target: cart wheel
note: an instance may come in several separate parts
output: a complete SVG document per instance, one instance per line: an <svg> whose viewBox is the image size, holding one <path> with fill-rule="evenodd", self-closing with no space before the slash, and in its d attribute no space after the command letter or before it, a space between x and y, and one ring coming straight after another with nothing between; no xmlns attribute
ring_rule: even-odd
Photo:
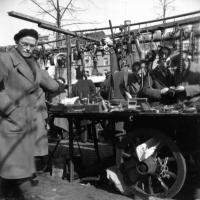
<svg viewBox="0 0 200 200"><path fill-rule="evenodd" d="M161 132L157 130L149 129L135 129L127 134L121 142L117 145L116 154L116 163L118 168L123 176L124 182L128 191L142 198L147 198L151 196L163 198L172 198L179 192L183 185L186 177L186 165L185 160L175 142L167 136ZM146 147L149 147L144 150L146 145Z"/></svg>

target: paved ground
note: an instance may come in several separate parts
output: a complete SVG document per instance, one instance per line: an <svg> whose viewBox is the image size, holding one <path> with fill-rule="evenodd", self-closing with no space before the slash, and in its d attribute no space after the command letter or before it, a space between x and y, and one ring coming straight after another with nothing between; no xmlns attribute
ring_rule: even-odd
<svg viewBox="0 0 200 200"><path fill-rule="evenodd" d="M35 188L33 196L35 196L36 200L39 196L39 199L44 200L130 200L130 198L114 193L110 191L109 192L105 190L96 188L96 187L89 184L71 183L70 183L66 180L62 180L58 178L53 177L46 174L43 175L39 177L38 176L39 183L40 181L40 186Z"/></svg>
<svg viewBox="0 0 200 200"><path fill-rule="evenodd" d="M58 169L58 172L54 170L52 175L48 172L37 175L39 176L35 179L39 180L39 184L35 186L33 191L30 195L32 200L141 200L137 197L129 197L122 195L117 191L113 185L109 183L106 179L99 179L88 182L84 182L80 183L78 180L70 184L68 180L64 180L58 176L60 176L59 172L64 172L59 170L62 166L63 161L67 161L68 143L67 141L64 141L55 152L53 161L54 169ZM111 156L112 154L112 146L104 143L99 144L100 155L102 159L103 158L101 163L96 162L96 157L92 143L82 143L79 150L79 145L75 144L74 154L75 156L75 170L79 175L80 178L86 176L92 176L97 177L101 170L106 168L107 166L112 165L114 161ZM174 199L179 200L192 200L193 189L198 185L197 181L195 176L191 179L186 181L186 183L181 191ZM49 145L51 151L54 147L54 145ZM151 200L160 200L155 198L151 198Z"/></svg>

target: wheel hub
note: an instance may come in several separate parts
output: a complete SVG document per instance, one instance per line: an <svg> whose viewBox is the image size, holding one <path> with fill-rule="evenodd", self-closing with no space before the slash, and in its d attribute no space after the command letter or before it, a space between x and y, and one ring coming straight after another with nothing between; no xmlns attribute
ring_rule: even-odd
<svg viewBox="0 0 200 200"><path fill-rule="evenodd" d="M154 174L156 170L157 166L157 164L155 160L151 157L147 158L149 159L143 160L143 161L138 163L136 168L137 168L138 173L143 175L148 174Z"/></svg>

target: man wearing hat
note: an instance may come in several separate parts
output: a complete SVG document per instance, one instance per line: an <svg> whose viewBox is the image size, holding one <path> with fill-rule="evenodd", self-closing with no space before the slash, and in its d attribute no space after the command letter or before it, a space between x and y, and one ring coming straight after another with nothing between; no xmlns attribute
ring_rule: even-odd
<svg viewBox="0 0 200 200"><path fill-rule="evenodd" d="M25 195L27 189L30 189L33 183L30 178L35 171L34 159L35 145L35 140L39 125L37 120L39 113L37 106L43 97L42 88L53 91L57 90L59 86L57 82L53 81L48 74L40 69L36 61L32 55L38 41L38 33L33 29L23 29L14 36L16 47L7 52L1 54L0 59L0 176L2 179L2 187L0 190L6 195L11 194L9 189L17 188ZM10 187L11 183L13 187Z"/></svg>

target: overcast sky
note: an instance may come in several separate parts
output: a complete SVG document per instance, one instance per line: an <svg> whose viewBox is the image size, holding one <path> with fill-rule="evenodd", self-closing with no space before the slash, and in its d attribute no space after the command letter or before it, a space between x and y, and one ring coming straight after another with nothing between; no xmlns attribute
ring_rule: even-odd
<svg viewBox="0 0 200 200"><path fill-rule="evenodd" d="M108 20L111 20L113 26L123 24L125 20L129 20L133 23L156 19L158 16L155 9L157 4L158 0L74 0L75 5L83 9L84 11L76 13L75 16L83 22L92 22L92 24L85 24L73 26L67 26L64 28L71 30L71 31L80 29L105 27L109 26ZM35 28L41 34L48 34L48 31L40 28L36 24L8 16L7 12L14 11L22 13L27 15L54 22L52 18L45 16L40 15L35 12L39 9L28 0L0 0L0 23L1 27L0 36L0 46L2 46L14 44L13 38L14 34L18 32L21 28ZM175 0L173 4L175 10L170 10L167 16L171 16L200 10L200 0ZM67 19L71 18L71 15L66 15ZM72 23L67 21L63 23ZM69 2L69 0L65 0L65 2ZM44 3L47 0L43 0Z"/></svg>

